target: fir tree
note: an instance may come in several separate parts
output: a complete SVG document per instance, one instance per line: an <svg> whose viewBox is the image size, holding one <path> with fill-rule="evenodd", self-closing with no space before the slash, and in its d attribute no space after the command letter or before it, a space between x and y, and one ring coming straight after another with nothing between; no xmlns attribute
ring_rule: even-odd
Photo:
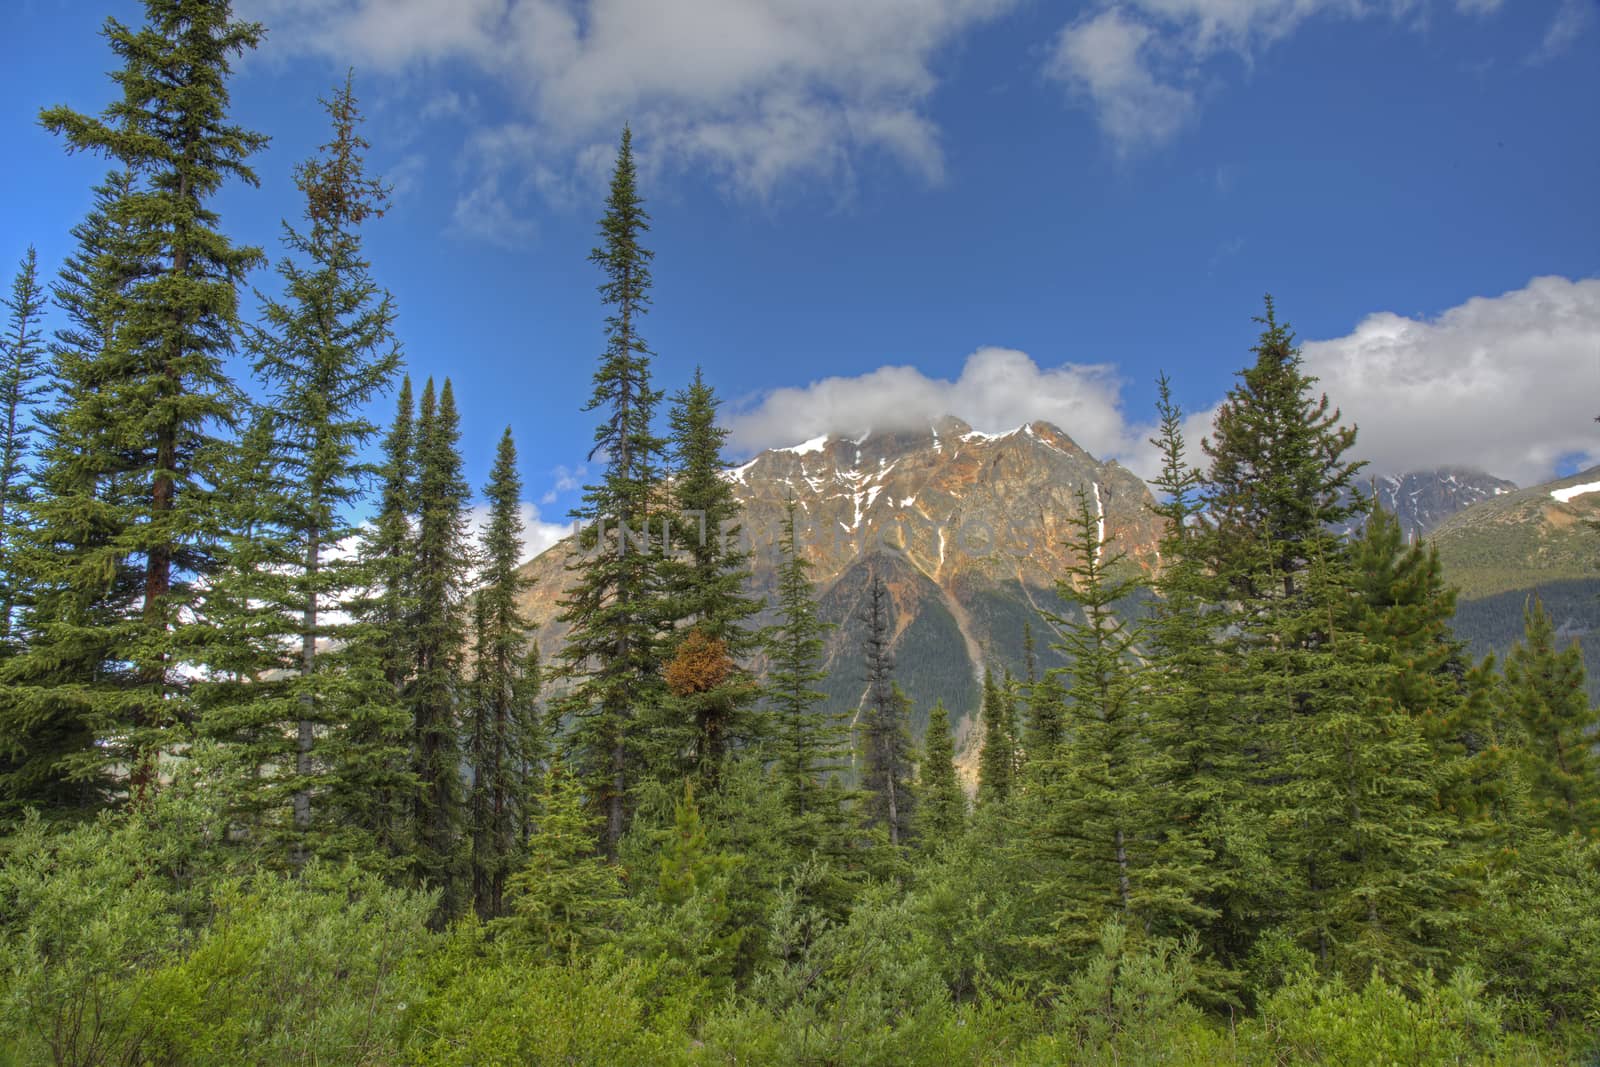
<svg viewBox="0 0 1600 1067"><path fill-rule="evenodd" d="M663 441L653 433L652 418L662 395L650 385L649 349L638 330L649 303L651 253L639 244L649 225L638 190L629 129L624 129L600 231L602 243L590 257L602 269L601 299L611 310L606 320L606 348L594 377L594 392L586 408L604 413L589 456L605 455L607 465L599 484L585 488L582 505L572 513L581 524L574 583L562 603L561 619L571 627L562 651L562 674L575 680L560 709L574 722L568 744L586 796L603 821L602 844L612 858L626 826L630 786L638 779L635 709L661 704L661 630L664 615L662 554L651 548L652 528L658 526Z"/></svg>
<svg viewBox="0 0 1600 1067"><path fill-rule="evenodd" d="M351 810L367 797L400 787L373 776L395 766L405 743L404 713L392 689L358 646L362 628L329 616L353 605L370 580L362 561L328 551L358 534L354 511L373 472L358 456L377 432L363 409L391 384L400 362L391 297L372 282L362 248L361 227L385 212L387 189L365 173L359 111L350 79L325 104L333 134L317 156L295 168L295 181L305 200L303 226L284 224L284 244L292 253L277 265L285 298L263 300L263 324L247 339L271 414L274 475L264 514L243 535L251 543L243 560L225 571L218 588L225 598L230 581L248 587L234 602L259 620L252 629L265 644L262 666L224 697L226 730L235 731L254 719L253 736L294 736L293 751L253 751L244 770L248 787L261 791L258 803L274 803L268 780L288 780L296 863L329 847L350 848ZM313 840L313 805L327 805L316 838L341 840L337 846ZM278 663L284 645L296 647L292 663Z"/></svg>
<svg viewBox="0 0 1600 1067"><path fill-rule="evenodd" d="M412 745L418 789L414 811L415 868L419 880L442 890L441 916L460 914L460 836L464 823L459 735L461 664L465 634L465 587L472 558L465 511L469 496L458 449L459 425L451 383L446 378L436 397L431 377L424 387L419 413L416 454L419 509L415 557L415 599L412 627L416 665L406 691L412 716Z"/></svg>
<svg viewBox="0 0 1600 1067"><path fill-rule="evenodd" d="M1028 780L1035 778L1039 769L1047 767L1058 754L1066 738L1067 697L1059 669L1050 669L1031 688L1028 720L1024 729L1022 746L1025 759L1024 768Z"/></svg>
<svg viewBox="0 0 1600 1067"><path fill-rule="evenodd" d="M818 708L826 696L815 687L828 676L822 668L826 625L819 620L808 560L801 554L797 506L792 496L787 503L781 537L776 596L777 622L767 634L769 669L767 692L774 723L777 767L790 816L789 829L792 844L802 856L818 846L838 814L838 804L825 793L822 777L841 763L846 750L846 727L839 717Z"/></svg>
<svg viewBox="0 0 1600 1067"><path fill-rule="evenodd" d="M121 290L144 268L127 246L128 224L113 218L114 206L135 189L134 177L126 170L112 173L96 191L95 206L72 231L77 244L52 292L67 320L51 347L51 375L57 398L39 417L43 435L36 491L26 526L13 528L24 537L13 543L13 580L29 590L20 625L32 645L55 649L50 659L30 655L0 668L0 808L25 804L53 814L87 811L113 801L117 788L112 765L102 759L98 740L126 730L128 713L120 698L133 679L116 654L125 630L135 624L141 577L135 562L113 547L129 512L138 507L138 486L121 469L121 455L103 417L84 417L99 404L102 358L122 316ZM71 582L90 558L97 561L92 585ZM68 681L80 686L76 694L61 687Z"/></svg>
<svg viewBox="0 0 1600 1067"><path fill-rule="evenodd" d="M1203 486L1211 530L1200 546L1201 558L1226 582L1232 594L1254 600L1274 593L1262 583L1270 578L1280 584L1282 595L1292 598L1299 573L1333 536L1328 528L1357 514L1363 504L1353 482L1362 465L1344 458L1355 440L1355 427L1345 427L1325 396L1312 394L1316 379L1304 373L1302 355L1288 326L1278 322L1270 295L1266 300L1254 366L1244 369L1215 416L1215 436L1201 443L1212 464Z"/></svg>
<svg viewBox="0 0 1600 1067"><path fill-rule="evenodd" d="M45 354L42 339L43 292L37 278L37 256L31 245L22 259L8 299L1 300L8 312L4 336L0 338L0 644L10 642L14 615L19 600L18 569L14 561L30 494L30 466L33 460L34 410L44 394Z"/></svg>
<svg viewBox="0 0 1600 1067"><path fill-rule="evenodd" d="M92 299L110 304L94 316L111 329L98 351L66 366L65 405L51 417L50 500L37 511L40 569L28 580L49 588L31 613L30 653L8 666L3 700L36 728L69 733L85 744L49 772L94 778L113 766L126 767L126 791L137 803L156 787L158 755L174 743L173 729L186 715L186 634L181 624L212 571L218 532L210 499L226 449L216 433L241 405L223 364L235 347L237 287L262 253L231 244L209 203L229 178L257 184L247 161L267 139L226 121L232 61L257 45L260 26L232 21L228 5L210 0L145 0L146 25L135 29L108 18L103 34L122 66L113 76L123 94L99 119L61 106L43 111L41 123L64 137L68 150L99 153L136 177L140 186L102 204L120 264L95 263Z"/></svg>
<svg viewBox="0 0 1600 1067"><path fill-rule="evenodd" d="M538 802L540 817L527 845L527 861L507 882L507 895L512 915L500 921L515 938L529 943L558 961L571 963L612 937L624 900L620 868L594 855L591 821L585 810L579 784L566 774L560 762L551 763Z"/></svg>
<svg viewBox="0 0 1600 1067"><path fill-rule="evenodd" d="M964 828L967 812L967 800L958 780L954 763L954 747L948 713L942 701L937 701L930 712L925 741L925 754L920 770L920 794L918 802L918 836L932 848L956 840Z"/></svg>
<svg viewBox="0 0 1600 1067"><path fill-rule="evenodd" d="M368 644L376 646L388 683L398 695L402 691L414 667L413 635L409 625L414 609L415 518L417 509L416 450L412 381L406 375L399 389L395 417L383 443L379 511L362 540L361 553L369 583L366 596L356 604L359 616L368 627Z"/></svg>
<svg viewBox="0 0 1600 1067"><path fill-rule="evenodd" d="M981 716L984 728L983 747L980 756L979 804L1004 804L1010 795L1016 764L1016 747L1013 692L1009 675L1002 681L996 682L991 671L985 670Z"/></svg>
<svg viewBox="0 0 1600 1067"><path fill-rule="evenodd" d="M1523 770L1534 808L1547 827L1558 833L1594 834L1600 827L1600 771L1593 749L1595 728L1600 718L1587 701L1582 650L1576 642L1558 650L1553 620L1536 596L1525 608L1525 635L1507 656L1504 668L1506 700L1524 735Z"/></svg>
<svg viewBox="0 0 1600 1067"><path fill-rule="evenodd" d="M530 660L533 642L517 601L531 583L518 570L523 548L523 527L520 515L522 485L510 428L502 436L485 494L491 508L482 546L483 567L475 600L475 681L468 719L473 777L471 807L471 861L474 899L479 915L488 918L503 913L506 877L516 868L520 829L531 821L534 798L527 792L528 770L543 758L542 734L536 704L538 677L536 659Z"/></svg>
<svg viewBox="0 0 1600 1067"><path fill-rule="evenodd" d="M1158 433L1151 441L1161 458L1160 474L1152 484L1158 495L1157 512L1163 521L1158 549L1161 565L1143 643L1147 664L1144 685L1151 740L1158 750L1174 760L1171 785L1178 824L1193 829L1210 858L1198 898L1217 915L1202 931L1202 943L1210 954L1228 964L1241 963L1252 947L1270 889L1263 884L1265 846L1262 820L1252 798L1261 787L1257 770L1246 756L1255 742L1231 694L1250 681L1227 669L1218 635L1230 618L1214 600L1226 594L1200 560L1204 531L1201 521L1203 476L1189 463L1182 408L1173 399L1170 380L1164 373L1158 377Z"/></svg>
<svg viewBox="0 0 1600 1067"><path fill-rule="evenodd" d="M1145 935L1175 936L1193 929L1210 916L1198 899L1206 855L1192 831L1178 824L1179 809L1172 786L1177 761L1154 742L1140 704L1145 682L1134 655L1141 636L1138 626L1120 622L1113 607L1133 593L1141 579L1112 577L1124 562L1102 535L1098 509L1080 492L1069 544L1075 561L1057 587L1058 596L1081 609L1082 622L1046 616L1063 638L1057 648L1067 657L1070 678L1067 739L1048 769L1033 825L1031 848L1044 875L1034 888L1051 909L1051 933L1042 943L1061 943L1072 957L1095 942L1102 924L1112 918Z"/></svg>
<svg viewBox="0 0 1600 1067"><path fill-rule="evenodd" d="M862 782L867 795L866 814L868 827L883 827L892 846L897 846L908 836L913 804L908 786L910 777L910 740L909 733L910 701L893 679L892 624L888 591L880 575L873 570L861 619L868 629L865 645L867 678L866 696L861 709L864 772Z"/></svg>
<svg viewBox="0 0 1600 1067"><path fill-rule="evenodd" d="M674 539L677 555L667 563L667 610L677 627L664 648L666 682L671 695L660 707L659 721L646 726L653 748L664 749L652 760L658 774L674 781L689 769L708 787L715 787L719 769L731 750L756 744L770 736L768 716L757 704L759 686L746 665L761 639L748 622L760 606L743 592L749 576L749 553L737 547L739 506L724 472L722 450L727 431L716 424L719 402L697 368L692 384L675 396L671 414L672 501L676 519Z"/></svg>

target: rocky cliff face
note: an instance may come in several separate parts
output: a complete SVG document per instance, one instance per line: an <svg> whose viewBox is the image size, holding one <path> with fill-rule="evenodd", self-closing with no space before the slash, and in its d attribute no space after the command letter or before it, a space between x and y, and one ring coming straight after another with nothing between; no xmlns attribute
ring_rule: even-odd
<svg viewBox="0 0 1600 1067"><path fill-rule="evenodd" d="M1053 589L1070 561L1068 521L1082 495L1130 566L1153 571L1160 525L1144 482L1123 467L1094 459L1058 428L1039 421L1003 434L982 434L956 418L945 418L921 431L824 438L764 453L726 474L744 508L740 535L753 550L752 588L762 598L773 592L785 503L793 495L800 515L802 552L812 564L823 617L837 625L828 642L829 704L840 710L854 709L862 690L860 601L874 571L883 575L892 595L897 675L917 705L913 731L919 736L934 699L944 699L960 739L967 738L977 711L983 669L1023 673L1023 624L1033 622L1043 666L1057 663L1038 612L1067 612ZM524 605L546 655L554 652L566 630L554 617L567 576L568 544L562 543L526 565L534 583Z"/></svg>
<svg viewBox="0 0 1600 1067"><path fill-rule="evenodd" d="M1386 510L1396 515L1408 539L1414 541L1430 535L1447 518L1475 504L1516 491L1516 484L1479 471L1463 468L1441 468L1398 475L1381 476L1362 486L1363 495L1375 495Z"/></svg>

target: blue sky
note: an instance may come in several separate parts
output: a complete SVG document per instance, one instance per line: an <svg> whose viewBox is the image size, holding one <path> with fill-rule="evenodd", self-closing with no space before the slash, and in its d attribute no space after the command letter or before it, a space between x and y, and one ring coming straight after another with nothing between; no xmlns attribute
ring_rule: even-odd
<svg viewBox="0 0 1600 1067"><path fill-rule="evenodd" d="M581 410L602 340L589 251L619 126L634 124L654 221L655 307L647 323L660 385L676 389L699 363L728 402L744 450L952 411L989 430L1049 417L1091 450L1140 466L1155 372L1166 367L1198 423L1246 360L1262 293L1271 290L1378 465L1396 470L1458 461L1527 482L1600 459L1592 418L1600 401L1600 4L1595 0L1137 0L1067 4L1001 0L250 0L236 5L271 31L232 83L236 118L274 138L257 164L263 188L229 188L218 203L230 233L276 252L278 218L299 212L289 174L325 134L317 99L353 64L377 169L398 185L393 211L369 231L375 276L396 294L411 373L452 375L464 410L469 475L481 484L501 426L515 429L530 497L548 522L573 502L560 473L581 463L593 422ZM36 123L37 108L59 102L98 111L112 91L98 26L106 14L137 22L139 4L104 0L11 0L0 19L9 61L0 71L7 167L0 169L0 253L8 267L30 241L53 271L102 165L64 152Z"/></svg>

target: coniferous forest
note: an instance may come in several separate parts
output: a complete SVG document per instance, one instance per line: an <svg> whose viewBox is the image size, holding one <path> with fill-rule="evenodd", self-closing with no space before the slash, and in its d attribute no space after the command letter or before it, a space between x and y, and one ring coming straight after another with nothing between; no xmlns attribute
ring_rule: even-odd
<svg viewBox="0 0 1600 1067"><path fill-rule="evenodd" d="M293 172L303 207L272 250L236 244L213 202L226 185L250 185L265 136L229 119L229 74L263 34L220 0L144 0L145 22L104 27L116 100L100 115L54 105L39 115L64 150L105 164L65 263L20 260L0 348L0 1064L1004 1064L1567 1063L1600 1056L1600 772L1582 662L1532 602L1523 641L1501 662L1468 658L1436 555L1362 498L1355 434L1303 366L1294 334L1268 298L1255 344L1205 440L1188 440L1167 380L1161 382L1160 568L1151 574L1118 558L1089 499L1079 500L1059 595L1073 610L1029 627L1067 666L985 678L976 794L958 776L950 713L940 702L919 745L893 651L892 594L879 579L866 591L854 717L822 712L824 625L791 504L776 588L756 599L739 539L702 536L739 527L713 381L659 382L649 339L653 262L648 201L623 129L586 270L596 282L593 395L570 399L593 417L596 474L581 498L560 653L541 658L518 605L526 587L518 446L506 430L487 485L467 483L453 383L402 354L396 307L363 244L390 191L368 167L356 81L329 88L324 146ZM467 509L481 499L490 517L475 533Z"/></svg>

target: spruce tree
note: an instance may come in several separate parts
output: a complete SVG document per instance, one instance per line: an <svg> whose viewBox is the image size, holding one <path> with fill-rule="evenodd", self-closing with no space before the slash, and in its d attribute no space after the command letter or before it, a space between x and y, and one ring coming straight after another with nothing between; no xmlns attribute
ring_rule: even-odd
<svg viewBox="0 0 1600 1067"><path fill-rule="evenodd" d="M954 763L954 746L948 712L942 701L937 701L930 712L919 779L918 822L918 837L931 849L956 840L964 828L967 812L967 801L958 779Z"/></svg>
<svg viewBox="0 0 1600 1067"><path fill-rule="evenodd" d="M247 161L267 139L226 121L232 62L259 42L260 26L232 21L228 4L209 0L145 0L146 24L136 29L108 18L103 33L122 67L112 75L122 95L98 118L61 106L42 111L41 124L64 137L68 151L96 152L135 176L139 187L102 204L120 264L96 263L93 299L110 302L99 321L112 328L99 350L66 366L65 405L51 417L50 500L37 510L39 571L28 579L45 589L30 615L30 652L8 664L0 699L33 729L74 736L77 752L53 761L47 773L96 779L112 767L126 768L126 793L137 803L157 787L159 755L177 741L174 729L188 716L185 620L211 573L218 534L211 497L227 447L216 433L230 423L240 397L225 369L237 331L237 287L262 253L229 241L210 202L229 178L257 184Z"/></svg>
<svg viewBox="0 0 1600 1067"><path fill-rule="evenodd" d="M1593 750L1595 729L1600 717L1588 703L1581 647L1575 642L1558 650L1554 622L1537 596L1525 607L1525 635L1507 656L1504 668L1506 700L1524 735L1522 765L1534 808L1546 826L1557 833L1593 834L1600 829L1600 767Z"/></svg>
<svg viewBox="0 0 1600 1067"><path fill-rule="evenodd" d="M649 761L657 775L674 781L690 770L709 788L715 788L719 770L731 751L756 745L770 737L769 717L758 704L759 686L747 663L761 641L749 622L760 606L743 592L749 577L749 552L739 548L738 505L724 471L722 448L728 432L717 424L719 402L697 368L692 384L675 396L670 416L672 473L670 494L674 512L674 556L665 563L667 612L675 627L663 648L665 678L670 694L645 727L655 754Z"/></svg>
<svg viewBox="0 0 1600 1067"><path fill-rule="evenodd" d="M1143 706L1145 673L1135 657L1141 628L1121 621L1113 610L1141 585L1139 577L1115 577L1125 560L1102 535L1098 509L1080 491L1069 544L1075 561L1057 587L1058 596L1081 609L1082 621L1046 616L1063 638L1057 647L1068 659L1069 691L1067 738L1050 766L1031 822L1030 850L1041 875L1034 888L1049 909L1051 931L1039 944L1060 944L1072 959L1096 941L1103 923L1113 918L1144 935L1177 936L1196 928L1211 915L1199 900L1206 854L1192 829L1181 824L1173 782L1178 762L1154 740Z"/></svg>
<svg viewBox="0 0 1600 1067"><path fill-rule="evenodd" d="M461 909L461 834L464 822L459 706L465 633L466 586L473 555L468 541L466 508L469 496L458 449L460 432L451 383L447 377L436 395L431 377L424 387L419 411L416 457L419 510L414 562L415 601L412 616L415 666L405 694L412 717L411 740L418 789L414 809L414 869L419 881L443 891L441 917L457 916Z"/></svg>
<svg viewBox="0 0 1600 1067"><path fill-rule="evenodd" d="M552 761L538 798L539 820L527 846L527 858L520 870L507 881L507 897L512 915L499 921L515 940L526 942L558 962L576 963L588 952L611 938L625 903L620 868L594 855L594 840L579 783L566 773L559 761Z"/></svg>
<svg viewBox="0 0 1600 1067"><path fill-rule="evenodd" d="M1232 595L1255 600L1275 593L1262 584L1268 579L1278 582L1283 596L1292 598L1299 573L1332 537L1330 527L1359 513L1363 503L1354 481L1363 464L1345 458L1355 439L1355 428L1343 426L1326 395L1312 392L1316 379L1303 371L1303 360L1291 329L1277 320L1274 302L1267 296L1253 365L1242 372L1215 415L1214 436L1201 442L1211 464L1203 486L1209 533L1199 545L1202 560L1225 581Z"/></svg>
<svg viewBox="0 0 1600 1067"><path fill-rule="evenodd" d="M1010 797L1016 764L1016 748L1013 692L1009 675L998 683L990 670L985 670L981 716L984 728L983 745L980 757L979 804L1002 804Z"/></svg>
<svg viewBox="0 0 1600 1067"><path fill-rule="evenodd" d="M826 833L826 825L838 817L838 806L823 787L823 775L839 766L845 756L847 727L839 717L818 707L826 696L815 687L828 676L822 666L826 625L819 620L808 560L800 553L797 505L791 496L786 506L777 577L777 621L767 634L769 669L767 690L776 736L776 761L789 814L791 842L802 856L817 847Z"/></svg>
<svg viewBox="0 0 1600 1067"><path fill-rule="evenodd" d="M473 779L470 809L471 861L474 900L479 915L487 918L503 914L506 878L517 868L521 828L532 821L534 798L528 791L529 772L544 756L543 736L536 703L538 676L529 627L523 617L518 601L531 582L518 570L523 549L523 526L520 514L522 484L510 428L502 436L485 494L490 508L481 551L483 565L474 601L475 677L468 719Z"/></svg>
<svg viewBox="0 0 1600 1067"><path fill-rule="evenodd" d="M650 353L639 328L649 303L651 253L639 244L649 225L638 190L629 129L624 129L612 177L606 211L600 222L601 242L589 257L602 270L601 299L611 309L606 320L606 348L594 377L594 391L586 409L603 413L589 457L604 455L607 464L599 483L585 488L582 505L572 513L581 524L573 583L562 603L561 620L571 625L562 653L562 674L574 682L560 709L574 723L568 741L576 774L603 825L602 846L613 859L627 822L630 789L639 776L635 715L638 708L661 705L664 695L660 672L663 618L663 557L659 549L660 491L664 443L653 431L652 419L662 394L650 386Z"/></svg>
<svg viewBox="0 0 1600 1067"><path fill-rule="evenodd" d="M887 587L875 569L871 576L861 619L866 626L866 695L860 711L864 768L862 783L866 793L866 824L884 829L892 847L906 839L912 822L913 799L909 787L911 769L909 723L911 702L893 679L892 631L891 606Z"/></svg>
<svg viewBox="0 0 1600 1067"><path fill-rule="evenodd" d="M1163 530L1158 545L1160 565L1142 645L1148 668L1143 681L1152 744L1174 760L1172 786L1179 824L1193 828L1210 857L1198 898L1217 915L1201 930L1201 943L1208 953L1227 964L1241 963L1251 948L1272 887L1264 880L1265 836L1255 797L1262 784L1248 754L1256 743L1232 695L1251 683L1226 667L1220 635L1231 618L1218 601L1227 594L1203 564L1202 474L1190 464L1182 409L1173 398L1170 379L1163 373L1158 378L1158 433L1150 440L1161 458L1160 473L1153 483Z"/></svg>
<svg viewBox="0 0 1600 1067"><path fill-rule="evenodd" d="M22 534L30 492L31 466L34 459L35 409L45 392L46 355L42 340L43 292L37 277L37 255L31 244L21 261L9 298L1 300L8 312L4 335L0 340L0 645L10 644L13 620L20 594L15 557Z"/></svg>
<svg viewBox="0 0 1600 1067"><path fill-rule="evenodd" d="M383 443L383 461L380 467L381 488L377 515L365 529L359 550L369 582L365 596L357 602L357 614L367 626L366 642L380 658L386 679L397 695L401 693L414 667L413 633L409 625L414 609L414 569L417 502L417 443L412 383L408 375L402 379L393 420Z"/></svg>
<svg viewBox="0 0 1600 1067"><path fill-rule="evenodd" d="M219 579L218 591L225 599L231 583L245 586L233 605L259 617L252 630L265 644L260 668L214 702L224 734L243 729L257 737L293 736L293 750L252 749L240 769L258 807L279 802L280 786L292 808L292 851L297 863L315 853L352 848L352 806L363 807L367 798L400 786L381 777L395 770L406 739L404 711L360 644L362 629L341 618L371 581L362 560L329 550L358 536L358 507L374 470L359 457L377 431L364 409L391 384L400 364L392 298L371 280L360 229L385 211L387 190L366 174L358 105L349 77L324 105L332 124L331 140L293 173L305 203L301 226L285 222L283 242L290 253L277 265L285 296L262 299L262 324L246 338L271 412L273 477L263 516L246 530L247 553ZM283 646L294 646L292 661L281 663Z"/></svg>
<svg viewBox="0 0 1600 1067"><path fill-rule="evenodd" d="M1028 719L1023 732L1022 747L1025 760L1023 767L1025 780L1032 781L1040 768L1047 767L1058 754L1066 738L1067 695L1058 669L1044 671L1043 675L1031 688Z"/></svg>
<svg viewBox="0 0 1600 1067"><path fill-rule="evenodd" d="M31 645L53 647L53 658L24 657L0 667L0 810L26 804L53 815L88 811L114 801L118 787L113 765L101 758L99 739L119 735L128 719L118 699L132 679L117 657L118 642L136 614L140 577L136 562L113 548L127 516L139 503L134 478L121 472L119 453L103 419L83 417L99 402L102 357L122 317L121 290L143 269L128 247L126 222L113 218L113 207L136 188L131 172L115 171L95 191L95 206L72 231L76 244L52 292L67 321L51 345L51 377L56 399L40 415L42 443L35 498L12 554L14 581L30 593L19 621ZM69 581L91 557L111 566L87 586ZM59 686L75 680L82 690L73 697ZM91 425L97 429L85 437L77 428Z"/></svg>

